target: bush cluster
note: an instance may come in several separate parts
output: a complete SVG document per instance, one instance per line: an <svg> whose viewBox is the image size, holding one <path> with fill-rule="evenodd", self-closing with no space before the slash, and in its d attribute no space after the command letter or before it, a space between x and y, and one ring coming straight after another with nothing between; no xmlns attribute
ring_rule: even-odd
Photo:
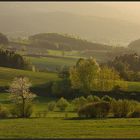
<svg viewBox="0 0 140 140"><path fill-rule="evenodd" d="M78 115L81 117L87 117L98 118L107 117L109 113L114 117L118 118L135 117L140 117L140 111L139 102L136 101L123 99L124 100L118 99L120 100L116 100L106 95L101 98L98 97L98 100L94 100L92 99L97 99L97 96L95 96L95 97L91 95L84 99L88 102L85 102L85 104L80 105L80 98L77 98L72 101L72 102L75 108L76 107Z"/></svg>
<svg viewBox="0 0 140 140"><path fill-rule="evenodd" d="M107 116L109 112L111 107L110 108L110 103L103 101L99 102L98 102L87 104L87 105L83 107L78 110L78 114L80 117L84 117L97 118L102 118Z"/></svg>

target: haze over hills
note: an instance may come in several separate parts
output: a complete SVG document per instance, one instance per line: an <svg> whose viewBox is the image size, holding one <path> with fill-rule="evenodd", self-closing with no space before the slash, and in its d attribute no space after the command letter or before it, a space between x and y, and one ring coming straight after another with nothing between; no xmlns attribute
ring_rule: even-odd
<svg viewBox="0 0 140 140"><path fill-rule="evenodd" d="M42 32L56 32L61 33L74 34L81 37L91 41L104 43L111 44L126 44L140 36L140 33L139 26L134 24L129 23L125 21L118 20L107 18L96 17L86 16L82 16L74 14L61 12L50 12L52 13L42 14L43 13L37 14L35 13L31 15L16 17L17 16L13 17L12 21L9 20L9 21L2 20L1 25L1 31L9 34L14 33L14 35L19 36L20 34L24 35L24 36ZM10 22L10 26L11 27L7 28L9 23ZM6 25L7 22L7 27Z"/></svg>
<svg viewBox="0 0 140 140"><path fill-rule="evenodd" d="M140 53L140 39L139 39L132 41L128 46L128 48L132 49L130 50L134 50L138 53Z"/></svg>
<svg viewBox="0 0 140 140"><path fill-rule="evenodd" d="M16 37L21 36L27 37L28 36L34 34L47 32L45 33L51 32L60 33L73 34L90 41L100 43L104 43L113 45L117 46L118 45L122 45L126 46L132 41L140 37L140 26L139 24L135 22L131 22L131 20L123 20L124 13L119 11L114 8L113 14L109 13L109 11L113 9L113 6L110 10L110 6L107 6L101 5L101 7L96 5L96 2L95 5L98 6L94 9L95 10L90 12L91 8L92 7L90 7L88 12L84 14L80 14L78 10L81 9L79 8L76 12L76 7L77 6L73 7L70 5L68 5L74 9L74 13L69 7L67 11L66 8L64 8L57 6L52 6L53 8L49 8L49 3L47 3L41 10L41 6L35 7L35 5L32 5L32 8L30 2L28 7L27 4L25 7L18 4L14 7L13 5L10 5L8 9L7 5L3 6L3 8L1 4L0 15L1 22L0 31L4 33L5 33L11 37L16 36ZM116 16L119 14L121 18L120 19ZM111 16L106 16L109 14ZM126 15L128 17L129 15L130 14ZM112 15L114 15L114 19L113 17Z"/></svg>

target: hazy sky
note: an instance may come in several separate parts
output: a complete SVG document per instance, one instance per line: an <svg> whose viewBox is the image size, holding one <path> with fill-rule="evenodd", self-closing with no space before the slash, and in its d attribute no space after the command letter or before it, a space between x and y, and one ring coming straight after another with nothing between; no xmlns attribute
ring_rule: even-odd
<svg viewBox="0 0 140 140"><path fill-rule="evenodd" d="M53 12L58 11L69 12L77 14L87 15L98 16L116 18L123 19L135 22L140 22L140 2L0 2L0 13L6 12L8 14L17 14L21 12L26 12L24 13L33 12Z"/></svg>

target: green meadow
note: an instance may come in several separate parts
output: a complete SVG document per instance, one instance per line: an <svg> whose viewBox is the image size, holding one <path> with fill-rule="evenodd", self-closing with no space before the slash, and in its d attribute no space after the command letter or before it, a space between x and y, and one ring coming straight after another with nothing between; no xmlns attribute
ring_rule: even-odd
<svg viewBox="0 0 140 140"><path fill-rule="evenodd" d="M27 57L32 63L34 65L39 69L42 70L46 69L50 70L55 71L58 69L60 69L64 66L71 66L75 64L77 60L77 58L73 58L57 57Z"/></svg>
<svg viewBox="0 0 140 140"><path fill-rule="evenodd" d="M27 77L31 80L32 84L36 86L36 85L40 85L45 83L49 81L56 80L58 79L58 77L56 73L48 72L49 73L41 72L36 72L21 70L8 68L2 67L0 67L0 86L8 86L16 76L20 76L22 75Z"/></svg>
<svg viewBox="0 0 140 140"><path fill-rule="evenodd" d="M40 118L20 119L8 119L0 120L0 138L140 138L140 119L107 119L77 120L73 120L70 118L76 115L74 114L67 114L71 117L69 118L65 118L65 117L64 113L59 113L58 117L57 114L49 113L47 118Z"/></svg>
<svg viewBox="0 0 140 140"><path fill-rule="evenodd" d="M69 111L61 112L56 109L55 111L47 113L46 117L42 117L38 118L36 117L35 112L40 111L46 110L47 108L47 103L52 99L37 97L39 102L35 102L33 106L34 108L34 112L32 116L33 117L24 119L20 118L16 119L0 119L0 138L53 138L140 138L140 118L118 118L120 119L115 118L93 119L79 119L77 113ZM3 103L5 107L6 106L10 106L8 96L10 95L6 93L1 93L0 96L0 103Z"/></svg>
<svg viewBox="0 0 140 140"><path fill-rule="evenodd" d="M34 101L33 105L34 111L31 117L32 118L26 119L11 119L13 118L5 119L0 119L0 138L140 138L140 119L138 118L123 118L115 119L117 118L94 119L79 119L77 113L73 112L72 112L70 107L64 112L60 112L60 111L56 109L52 112L48 112L46 116L46 117L37 118L35 114L35 113L39 111L43 111L47 110L47 105L49 101L56 100L46 97L44 97L38 96L36 100ZM58 77L56 73L52 73L48 72L49 73L41 72L35 72L6 68L0 67L0 85L3 86L7 86L12 82L13 78L17 76L22 75L29 77L32 82L33 86L37 86L45 83L52 80L58 80ZM7 93L0 93L0 103L7 107L11 106L9 99L9 94ZM128 90L132 91L135 90L140 91L140 82L128 82Z"/></svg>

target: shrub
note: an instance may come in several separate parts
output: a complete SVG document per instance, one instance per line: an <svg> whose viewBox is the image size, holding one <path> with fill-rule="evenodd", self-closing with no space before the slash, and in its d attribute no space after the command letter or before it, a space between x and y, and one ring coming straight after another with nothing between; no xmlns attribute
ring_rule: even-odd
<svg viewBox="0 0 140 140"><path fill-rule="evenodd" d="M134 110L134 111L129 114L129 117L132 118L140 118L140 106L137 106Z"/></svg>
<svg viewBox="0 0 140 140"><path fill-rule="evenodd" d="M135 110L137 111L132 112L129 117L134 118L140 118L140 110Z"/></svg>
<svg viewBox="0 0 140 140"><path fill-rule="evenodd" d="M72 103L74 107L74 111L77 111L80 107L79 102L79 98L74 98L76 99L72 100Z"/></svg>
<svg viewBox="0 0 140 140"><path fill-rule="evenodd" d="M87 98L88 103L90 103L94 102L94 100L93 95L89 95Z"/></svg>
<svg viewBox="0 0 140 140"><path fill-rule="evenodd" d="M53 101L49 103L48 104L48 111L53 111L56 105L57 104Z"/></svg>
<svg viewBox="0 0 140 140"><path fill-rule="evenodd" d="M119 101L114 100L111 102L112 112L115 118L116 117L127 117L127 116L131 111L132 113L133 107L133 103L131 101L125 100L117 100Z"/></svg>
<svg viewBox="0 0 140 140"><path fill-rule="evenodd" d="M10 114L13 116L11 117L18 117L19 118L23 116L23 105L21 104L15 104L15 106L14 104L10 110ZM24 116L25 118L29 118L31 116L33 111L32 104L26 104L24 110Z"/></svg>
<svg viewBox="0 0 140 140"><path fill-rule="evenodd" d="M69 103L67 100L62 97L57 101L56 107L57 106L60 110L61 111L66 111L64 110L68 107Z"/></svg>
<svg viewBox="0 0 140 140"><path fill-rule="evenodd" d="M74 110L76 111L82 107L87 104L88 101L87 100L85 97L81 96L80 98L75 98L72 102L72 103L74 106Z"/></svg>
<svg viewBox="0 0 140 140"><path fill-rule="evenodd" d="M95 102L99 102L100 100L101 99L97 96L93 96L93 101Z"/></svg>
<svg viewBox="0 0 140 140"><path fill-rule="evenodd" d="M86 103L87 105L87 99L85 97L81 96L79 99L79 106L81 107L85 105Z"/></svg>
<svg viewBox="0 0 140 140"><path fill-rule="evenodd" d="M25 107L25 117L28 118L32 115L33 111L33 107L32 104L27 104Z"/></svg>
<svg viewBox="0 0 140 140"><path fill-rule="evenodd" d="M37 111L35 114L35 116L41 118L42 117L46 117L48 113L48 110L44 110L42 111Z"/></svg>
<svg viewBox="0 0 140 140"><path fill-rule="evenodd" d="M7 118L9 116L9 112L8 112L7 108L4 107L0 105L0 118Z"/></svg>
<svg viewBox="0 0 140 140"><path fill-rule="evenodd" d="M112 100L112 98L110 96L106 95L102 97L102 100L107 102L111 102Z"/></svg>
<svg viewBox="0 0 140 140"><path fill-rule="evenodd" d="M86 105L83 107L79 109L78 114L80 117L87 117L96 118L94 117L98 118L102 118L107 116L110 110L110 104L107 102L97 102L95 103L91 103L87 105Z"/></svg>

